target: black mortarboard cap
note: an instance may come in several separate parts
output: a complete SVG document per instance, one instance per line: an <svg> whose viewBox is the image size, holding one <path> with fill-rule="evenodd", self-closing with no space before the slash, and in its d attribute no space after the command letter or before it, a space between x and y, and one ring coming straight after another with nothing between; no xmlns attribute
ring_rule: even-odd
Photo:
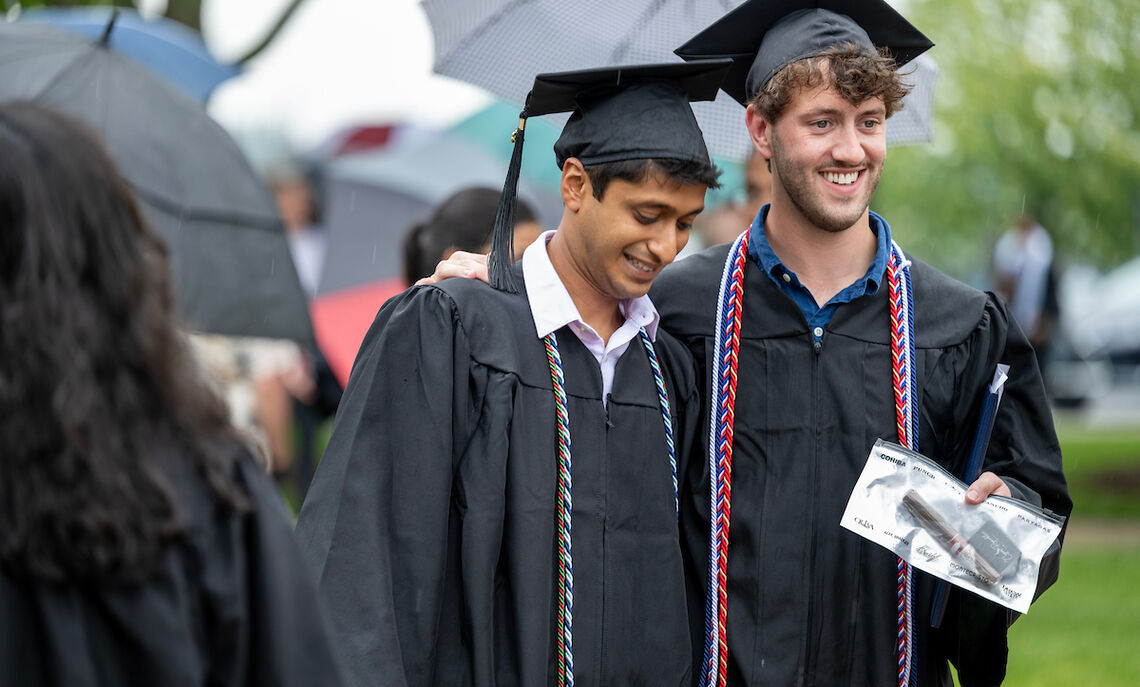
<svg viewBox="0 0 1140 687"><path fill-rule="evenodd" d="M489 266L490 285L501 290L518 292L519 288L508 268L511 261L515 202L526 118L560 112L573 112L554 147L559 168L571 157L577 158L585 165L640 159L677 159L711 163L703 136L688 102L713 100L732 61L725 59L663 64L627 66L544 74L538 75L528 96L513 138L515 145L496 217Z"/></svg>
<svg viewBox="0 0 1140 687"><path fill-rule="evenodd" d="M735 9L676 49L675 53L686 60L717 58L730 58L734 63L723 85L723 90L745 106L778 70L795 61L819 54L827 48L850 42L861 46L871 54L878 48L886 48L900 67L933 46L932 42L883 0L750 0Z"/></svg>

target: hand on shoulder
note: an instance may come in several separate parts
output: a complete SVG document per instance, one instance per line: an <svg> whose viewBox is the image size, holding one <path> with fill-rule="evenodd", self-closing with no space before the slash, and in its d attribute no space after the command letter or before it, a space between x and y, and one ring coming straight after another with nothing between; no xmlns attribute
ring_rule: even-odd
<svg viewBox="0 0 1140 687"><path fill-rule="evenodd" d="M462 251L456 251L448 258L438 263L435 270L431 276L420 279L414 284L417 286L437 283L445 279L454 277L459 278L478 279L485 282L489 281L487 266L488 256L484 254L469 253Z"/></svg>

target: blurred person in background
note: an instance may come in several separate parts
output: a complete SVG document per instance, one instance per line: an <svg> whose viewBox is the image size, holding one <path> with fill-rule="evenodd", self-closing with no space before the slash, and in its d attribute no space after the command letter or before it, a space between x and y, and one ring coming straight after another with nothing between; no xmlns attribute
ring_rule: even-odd
<svg viewBox="0 0 1140 687"><path fill-rule="evenodd" d="M292 439L293 397L312 398L315 393L315 383L300 346L293 341L252 337L240 337L196 332L189 335L192 347L203 369L205 380L226 404L232 424L240 430L244 441L258 453L268 457L271 471L277 480L286 480L294 461L294 448Z"/></svg>
<svg viewBox="0 0 1140 687"><path fill-rule="evenodd" d="M993 264L995 289L1007 302L1013 316L1034 346L1039 366L1043 367L1059 316L1059 307L1054 270L1054 251L1050 235L1031 213L1023 213L1017 220L999 239L995 246Z"/></svg>
<svg viewBox="0 0 1140 687"><path fill-rule="evenodd" d="M32 103L0 103L0 556L0 685L340 685L323 613L275 491L236 434L222 403L206 386L175 320L166 248L143 221L129 189L97 140L73 119Z"/></svg>
<svg viewBox="0 0 1140 687"><path fill-rule="evenodd" d="M409 230L403 243L405 280L408 285L432 274L438 262L447 258L457 251L486 254L490 251L493 226L501 192L488 187L471 187L456 192L443 201L426 221L415 224ZM518 260L527 246L534 242L543 230L533 209L519 198L516 210L513 259Z"/></svg>
<svg viewBox="0 0 1140 687"><path fill-rule="evenodd" d="M727 204L699 219L694 226L698 231L703 247L729 243L747 229L762 207L770 201L771 193L771 174L769 170L768 161L753 148L745 164L745 201Z"/></svg>
<svg viewBox="0 0 1140 687"><path fill-rule="evenodd" d="M276 438L273 442L289 455L280 471L290 473L299 500L303 499L315 466L317 426L334 415L343 391L321 350L315 344L298 346L290 364L270 375L261 377L257 382L259 415L262 426ZM311 164L295 158L282 161L269 170L267 179L284 226L291 255L302 287L310 300L316 296L324 270L328 230L320 224L319 179ZM296 442L293 437L294 427L297 431Z"/></svg>
<svg viewBox="0 0 1140 687"><path fill-rule="evenodd" d="M293 159L278 162L266 174L268 184L273 194L278 213L283 223L290 251L301 285L310 299L316 295L322 275L327 247L327 230L317 222L318 206L312 175L304 163Z"/></svg>

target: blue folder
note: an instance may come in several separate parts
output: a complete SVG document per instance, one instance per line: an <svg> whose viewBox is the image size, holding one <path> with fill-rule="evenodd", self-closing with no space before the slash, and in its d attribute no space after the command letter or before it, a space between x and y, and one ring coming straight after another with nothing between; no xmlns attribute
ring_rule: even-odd
<svg viewBox="0 0 1140 687"><path fill-rule="evenodd" d="M992 383L987 387L970 452L962 479L968 486L979 477L1002 396L1004 392L1004 385L1008 378L1009 365L997 364ZM949 586L945 580L938 580L932 600L930 626L934 628L940 627L946 608Z"/></svg>

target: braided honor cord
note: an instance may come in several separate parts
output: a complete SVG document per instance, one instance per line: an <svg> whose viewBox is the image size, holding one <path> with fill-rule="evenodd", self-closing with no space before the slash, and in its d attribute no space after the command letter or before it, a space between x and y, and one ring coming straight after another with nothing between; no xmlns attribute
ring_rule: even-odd
<svg viewBox="0 0 1140 687"><path fill-rule="evenodd" d="M679 517L678 481L673 431L669 399L663 376L653 343L643 327L639 333L647 354L655 379L664 426L667 451L672 475L675 509Z"/></svg>
<svg viewBox="0 0 1140 687"><path fill-rule="evenodd" d="M912 450L918 451L917 441L916 374L914 366L913 292L909 268L910 262L903 254L897 243L892 243L892 250L887 269L889 291L891 326L892 369L898 438L902 445ZM917 680L917 673L913 668L915 659L913 611L914 581L912 568L900 557L897 561L897 647L898 687L906 687Z"/></svg>
<svg viewBox="0 0 1140 687"><path fill-rule="evenodd" d="M710 497L711 502L705 649L700 683L702 687L724 687L727 674L727 649L726 628L727 602L726 585L728 532L730 516L731 466L737 369L743 304L743 280L749 234L746 230L734 243L726 259L719 292L714 349L718 356L714 373L716 384L712 391L712 407L715 413L715 423L709 437ZM909 268L910 264L897 244L892 244L892 254L887 269L890 292L892 367L899 440L905 446L917 451L917 416L915 390L913 322L913 296ZM898 686L903 687L915 680L913 634L913 572L901 557L898 561Z"/></svg>
<svg viewBox="0 0 1140 687"><path fill-rule="evenodd" d="M572 520L572 471L570 430L563 370L555 334L551 333L543 338L550 370L555 402L558 472L557 482L556 515L558 563L557 572L557 615L556 619L557 687L571 687L574 683L573 654L573 569L571 532ZM653 344L645 329L640 329L640 337L646 350L656 383L665 431L667 452L672 473L675 509L678 505L677 473L670 406L663 376Z"/></svg>
<svg viewBox="0 0 1140 687"><path fill-rule="evenodd" d="M736 239L726 258L718 298L714 347L716 354L711 406L715 421L709 435L710 505L710 523L708 577L705 617L705 642L700 687L714 687L726 685L728 656L726 630L727 608L727 564L731 495L731 470L738 357L742 315L744 271L746 263L749 234L747 230Z"/></svg>
<svg viewBox="0 0 1140 687"><path fill-rule="evenodd" d="M555 402L558 465L556 515L558 563L557 574L557 600L556 635L557 685L569 687L574 684L572 639L573 613L573 578L571 540L571 521L572 499L570 435L563 371L556 340L552 333L543 338L550 369Z"/></svg>

